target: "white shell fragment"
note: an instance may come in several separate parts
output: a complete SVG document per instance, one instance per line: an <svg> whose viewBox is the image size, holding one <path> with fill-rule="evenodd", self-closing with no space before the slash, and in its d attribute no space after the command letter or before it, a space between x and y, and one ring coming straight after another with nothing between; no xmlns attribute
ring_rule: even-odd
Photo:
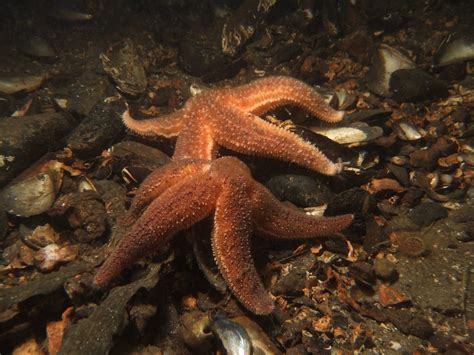
<svg viewBox="0 0 474 355"><path fill-rule="evenodd" d="M323 135L332 140L338 143L343 144L352 144L366 142L373 140L383 135L383 128L376 126L369 126L368 124L361 122L355 122L348 126L342 127L312 127L311 130L316 133Z"/></svg>
<svg viewBox="0 0 474 355"><path fill-rule="evenodd" d="M411 122L404 120L403 121L399 121L394 123L394 129L396 132L399 138L406 141L413 141L422 138L422 136Z"/></svg>
<svg viewBox="0 0 474 355"><path fill-rule="evenodd" d="M61 247L56 244L50 244L42 248L38 251L35 256L35 260L38 268L43 272L47 272L51 271L60 265L74 260L77 256L78 250L74 246L70 246L66 245Z"/></svg>

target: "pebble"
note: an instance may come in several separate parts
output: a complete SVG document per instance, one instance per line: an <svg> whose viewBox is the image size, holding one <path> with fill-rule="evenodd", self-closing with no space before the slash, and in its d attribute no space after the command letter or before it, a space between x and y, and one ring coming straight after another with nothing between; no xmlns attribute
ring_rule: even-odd
<svg viewBox="0 0 474 355"><path fill-rule="evenodd" d="M416 167L420 167L429 170L436 166L439 158L454 153L456 150L456 145L442 137L437 140L432 146L426 149L421 149L413 151L410 155L410 164Z"/></svg>
<svg viewBox="0 0 474 355"><path fill-rule="evenodd" d="M305 285L307 276L306 275L316 261L315 254L308 253L297 257L290 262L283 265L278 279L274 285L270 289L271 293L275 295L280 295L301 294Z"/></svg>
<svg viewBox="0 0 474 355"><path fill-rule="evenodd" d="M413 207L419 204L424 194L423 190L417 188L411 187L407 189L407 191L402 198L401 201L403 205L409 207Z"/></svg>
<svg viewBox="0 0 474 355"><path fill-rule="evenodd" d="M120 114L126 109L122 102L114 102L109 104L100 100L92 109L88 115L73 131L67 140L67 146L72 150L75 155L85 158L98 155L106 148L109 147L125 135L125 128L121 121Z"/></svg>
<svg viewBox="0 0 474 355"><path fill-rule="evenodd" d="M49 62L51 62L57 59L57 53L49 42L45 38L38 36L31 36L26 39L19 44L18 49L21 53L34 58Z"/></svg>
<svg viewBox="0 0 474 355"><path fill-rule="evenodd" d="M384 313L387 317L391 323L392 323L402 332L409 335L413 335L418 337L422 339L428 339L433 334L434 330L432 326L429 321L419 315L410 312L406 310L396 309L385 309Z"/></svg>
<svg viewBox="0 0 474 355"><path fill-rule="evenodd" d="M288 201L299 207L310 207L324 204L331 196L329 189L322 183L315 178L303 175L290 174L272 176L265 185L279 200Z"/></svg>
<svg viewBox="0 0 474 355"><path fill-rule="evenodd" d="M442 98L448 96L448 89L445 82L419 69L400 69L393 73L390 80L390 89L393 93L393 99L398 102L417 102L430 99Z"/></svg>
<svg viewBox="0 0 474 355"><path fill-rule="evenodd" d="M374 271L376 277L382 280L393 282L398 278L398 273L396 269L395 265L386 259L375 259L373 267Z"/></svg>
<svg viewBox="0 0 474 355"><path fill-rule="evenodd" d="M349 272L351 276L355 278L355 280L362 283L366 285L371 285L375 283L374 272L371 265L365 262L359 261L354 263L349 266Z"/></svg>
<svg viewBox="0 0 474 355"><path fill-rule="evenodd" d="M447 210L442 206L436 203L432 202L424 202L412 209L409 214L410 219L417 225L420 227L425 227L430 225L434 222L440 219L447 218L448 214Z"/></svg>

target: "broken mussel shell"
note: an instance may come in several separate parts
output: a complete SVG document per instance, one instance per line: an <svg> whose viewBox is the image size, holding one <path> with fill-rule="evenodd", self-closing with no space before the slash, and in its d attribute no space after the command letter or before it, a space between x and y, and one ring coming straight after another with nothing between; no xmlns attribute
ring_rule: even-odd
<svg viewBox="0 0 474 355"><path fill-rule="evenodd" d="M8 76L4 76L0 77L0 92L7 94L14 94L18 93L31 92L35 90L41 86L45 81L51 78L57 74L57 72L53 71L37 75L28 75Z"/></svg>
<svg viewBox="0 0 474 355"><path fill-rule="evenodd" d="M465 61L474 59L474 33L472 29L471 31L461 32L455 32L448 35L442 42L433 56L432 67L440 67Z"/></svg>
<svg viewBox="0 0 474 355"><path fill-rule="evenodd" d="M367 84L370 90L379 95L386 97L391 96L390 87L389 85L392 74L396 71L402 69L412 69L416 67L413 61L396 49L384 44L381 44L373 57L369 72L367 78Z"/></svg>
<svg viewBox="0 0 474 355"><path fill-rule="evenodd" d="M123 93L134 97L138 96L144 92L147 86L147 79L145 69L137 51L137 49L133 42L130 38L125 38L124 40L110 46L105 53L101 53L100 56L104 70L112 79L119 91Z"/></svg>
<svg viewBox="0 0 474 355"><path fill-rule="evenodd" d="M282 354L279 350L271 341L265 333L255 322L244 316L239 316L231 319L222 314L211 315L199 311L195 311L181 315L182 333L183 339L186 345L192 350L202 353L207 353L216 347L220 348L228 354L259 354L257 355Z"/></svg>
<svg viewBox="0 0 474 355"><path fill-rule="evenodd" d="M62 181L63 171L63 164L55 160L51 160L46 162L41 162L30 169L26 171L4 188L0 193L0 206L8 213L23 217L27 217L37 215L46 212L53 204Z"/></svg>

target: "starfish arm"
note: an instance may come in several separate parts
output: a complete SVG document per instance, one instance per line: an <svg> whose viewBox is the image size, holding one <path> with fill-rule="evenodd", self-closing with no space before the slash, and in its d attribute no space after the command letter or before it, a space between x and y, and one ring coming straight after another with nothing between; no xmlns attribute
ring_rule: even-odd
<svg viewBox="0 0 474 355"><path fill-rule="evenodd" d="M216 159L217 145L212 136L212 132L206 124L200 120L197 119L189 123L188 127L183 130L177 140L173 156L173 160L179 160L192 158L195 159L211 160Z"/></svg>
<svg viewBox="0 0 474 355"><path fill-rule="evenodd" d="M232 90L232 95L236 100L240 108L246 111L259 115L274 108L285 105L294 105L302 108L319 118L328 122L335 122L339 121L343 118L344 112L332 109L312 87L301 81L290 77L280 76L274 76L260 79Z"/></svg>
<svg viewBox="0 0 474 355"><path fill-rule="evenodd" d="M100 268L94 278L94 284L101 286L106 285L122 271L144 256L154 253L159 253L173 235L180 231L188 228L208 216L214 209L218 191L218 187L212 179L206 179L203 173L193 179L182 184L175 185L152 202L125 237Z"/></svg>
<svg viewBox="0 0 474 355"><path fill-rule="evenodd" d="M137 120L132 117L128 109L122 114L123 123L126 127L137 135L146 136L160 136L168 138L179 135L180 133L186 125L187 117L186 112L184 109L165 115L155 118L141 120Z"/></svg>
<svg viewBox="0 0 474 355"><path fill-rule="evenodd" d="M279 201L261 184L255 182L253 186L252 201L255 226L258 232L270 237L277 239L293 239L317 237L331 235L344 229L352 223L353 215L349 214L332 217L318 217L310 216L295 208L291 208L286 206Z"/></svg>
<svg viewBox="0 0 474 355"><path fill-rule="evenodd" d="M262 120L259 117L232 107L223 107L219 109L220 115L212 115L219 117L211 121L213 135L219 144L227 148L241 153L273 158L290 162L327 175L335 175L341 171L342 165L331 161L320 151L314 146L292 132Z"/></svg>
<svg viewBox="0 0 474 355"><path fill-rule="evenodd" d="M198 160L193 160L188 159L180 161L173 161L159 168L147 177L136 191L128 212L125 218L122 219L122 224L127 225L132 225L148 205L170 187L186 179L190 179L194 175L204 170L208 164L206 164Z"/></svg>
<svg viewBox="0 0 474 355"><path fill-rule="evenodd" d="M237 180L233 183L224 185L217 200L214 221L214 228L212 238L212 247L215 260L224 279L232 292L245 307L254 313L263 315L271 313L274 308L273 301L263 285L255 268L250 249L250 237L252 233L251 206L244 183Z"/></svg>

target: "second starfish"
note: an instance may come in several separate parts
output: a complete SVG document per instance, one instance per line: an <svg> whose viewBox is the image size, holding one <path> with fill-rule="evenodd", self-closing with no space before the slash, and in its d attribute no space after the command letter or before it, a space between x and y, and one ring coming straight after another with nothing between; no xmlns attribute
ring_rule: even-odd
<svg viewBox="0 0 474 355"><path fill-rule="evenodd" d="M105 285L123 270L144 256L160 252L176 233L190 227L213 213L213 230L211 240L213 254L221 274L232 292L245 307L256 314L270 314L275 306L270 296L265 290L256 270L251 256L250 241L253 232L275 239L284 240L292 240L300 238L313 238L333 234L347 227L352 221L353 215L344 215L333 217L318 217L309 216L295 208L287 207L277 200L264 186L253 180L246 165L232 157L224 157L212 161L194 160L185 160L170 163L159 169L151 175L142 183L132 204L130 212L133 219L138 218L131 230L100 268L95 277L95 284ZM153 198L145 197L153 190Z"/></svg>

